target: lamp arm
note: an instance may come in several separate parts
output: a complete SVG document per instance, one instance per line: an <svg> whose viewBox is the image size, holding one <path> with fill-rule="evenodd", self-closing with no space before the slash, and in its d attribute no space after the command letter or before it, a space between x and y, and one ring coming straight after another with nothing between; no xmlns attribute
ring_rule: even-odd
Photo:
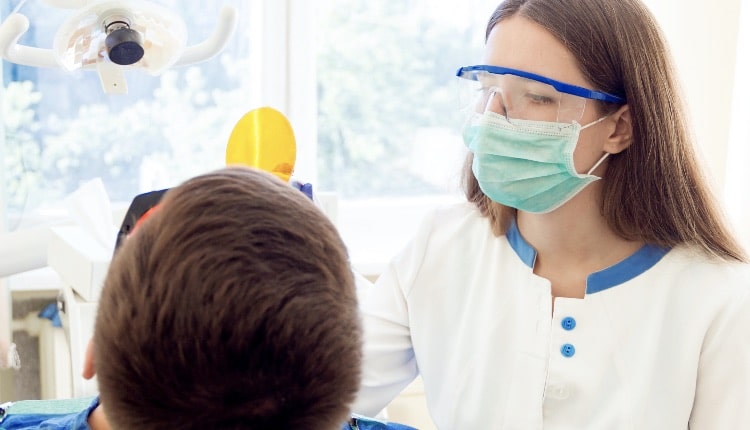
<svg viewBox="0 0 750 430"><path fill-rule="evenodd" d="M183 66L198 63L206 60L216 55L224 48L235 29L237 24L237 10L233 6L225 5L220 11L218 23L213 33L209 38L202 42L185 48L179 59L175 62L173 66Z"/></svg>
<svg viewBox="0 0 750 430"><path fill-rule="evenodd" d="M27 17L18 13L12 13L0 26L0 54L4 59L17 64L28 66L58 68L59 64L57 61L53 50L20 45L16 42L29 30L29 21Z"/></svg>

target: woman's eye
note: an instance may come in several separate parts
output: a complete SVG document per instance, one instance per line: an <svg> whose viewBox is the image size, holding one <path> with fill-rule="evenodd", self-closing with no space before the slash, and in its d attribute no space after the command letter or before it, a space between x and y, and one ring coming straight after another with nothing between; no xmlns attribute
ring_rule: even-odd
<svg viewBox="0 0 750 430"><path fill-rule="evenodd" d="M539 94L527 93L526 97L532 102L538 104L550 104L554 102L553 99L547 96L541 95Z"/></svg>

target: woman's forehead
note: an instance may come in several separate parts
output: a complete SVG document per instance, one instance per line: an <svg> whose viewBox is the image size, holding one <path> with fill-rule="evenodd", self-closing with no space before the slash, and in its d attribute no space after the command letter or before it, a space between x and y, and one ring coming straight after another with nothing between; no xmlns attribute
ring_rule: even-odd
<svg viewBox="0 0 750 430"><path fill-rule="evenodd" d="M520 16L513 16L500 21L490 32L485 48L483 63L491 65L506 67L522 70L551 78L563 82L583 87L590 88L591 84L584 77L573 54L551 33L539 25L528 19Z"/></svg>

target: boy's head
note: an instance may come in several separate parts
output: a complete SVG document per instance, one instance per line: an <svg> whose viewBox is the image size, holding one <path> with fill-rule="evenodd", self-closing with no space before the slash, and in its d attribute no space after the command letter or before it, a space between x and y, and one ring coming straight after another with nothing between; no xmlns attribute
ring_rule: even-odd
<svg viewBox="0 0 750 430"><path fill-rule="evenodd" d="M337 428L346 420L359 383L361 329L357 310L354 282L344 245L333 226L306 196L266 172L244 168L227 168L189 180L166 194L159 207L125 242L113 258L101 295L94 333L94 361L103 405L113 428L163 429L168 428L264 428Z"/></svg>

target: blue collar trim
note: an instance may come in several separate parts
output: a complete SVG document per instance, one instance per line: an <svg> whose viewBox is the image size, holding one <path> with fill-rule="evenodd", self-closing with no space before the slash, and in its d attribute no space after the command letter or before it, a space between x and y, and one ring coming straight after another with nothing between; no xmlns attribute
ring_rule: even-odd
<svg viewBox="0 0 750 430"><path fill-rule="evenodd" d="M670 249L650 244L646 244L637 251L625 259L603 270L592 273L587 277L587 283L586 294L593 294L621 284L642 274L659 262ZM517 255L526 266L533 269L537 254L536 250L522 237L514 220L506 233L506 238Z"/></svg>
<svg viewBox="0 0 750 430"><path fill-rule="evenodd" d="M537 253L535 249L523 239L517 227L515 220L513 220L506 234L506 236L511 246L525 265L533 269Z"/></svg>

